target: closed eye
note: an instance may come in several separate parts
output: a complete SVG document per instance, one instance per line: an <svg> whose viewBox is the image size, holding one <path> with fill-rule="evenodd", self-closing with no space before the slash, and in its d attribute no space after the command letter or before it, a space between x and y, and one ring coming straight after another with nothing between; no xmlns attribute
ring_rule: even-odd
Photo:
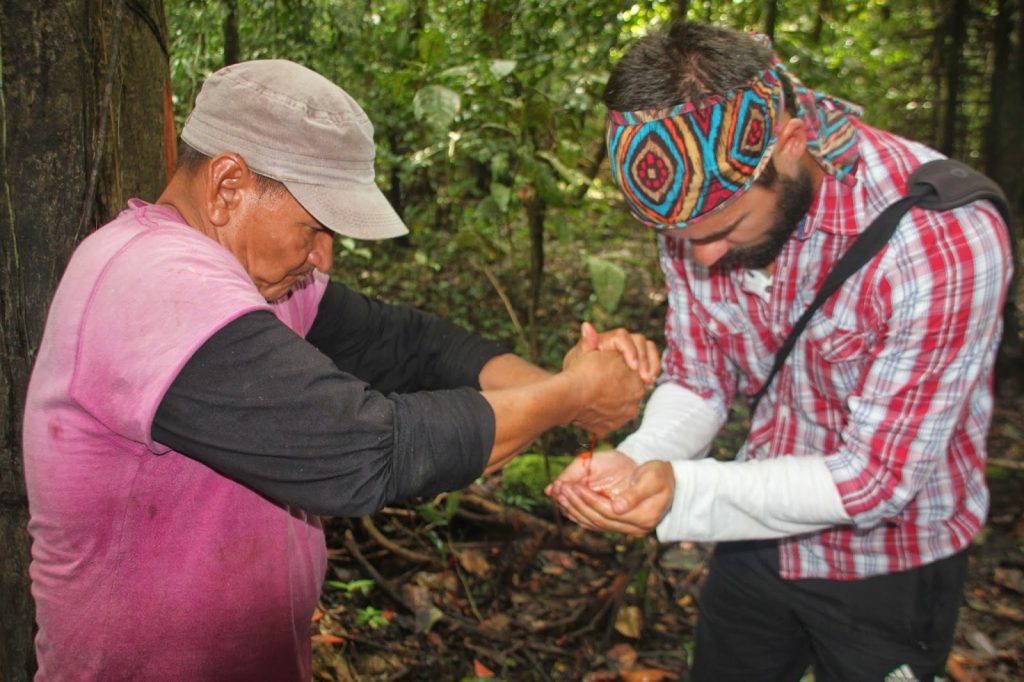
<svg viewBox="0 0 1024 682"><path fill-rule="evenodd" d="M724 228L714 233L698 238L689 238L688 240L691 244L700 245L715 242L725 238L735 230L750 213L746 211L735 220Z"/></svg>

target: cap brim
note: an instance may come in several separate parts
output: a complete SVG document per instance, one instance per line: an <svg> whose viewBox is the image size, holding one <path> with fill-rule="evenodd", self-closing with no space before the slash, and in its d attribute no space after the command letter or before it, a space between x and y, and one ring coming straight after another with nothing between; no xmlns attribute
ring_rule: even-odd
<svg viewBox="0 0 1024 682"><path fill-rule="evenodd" d="M315 185L285 181L286 186L298 202L325 227L342 235L360 239L377 240L398 237L408 234L409 230L376 185L357 186L353 185L337 186Z"/></svg>

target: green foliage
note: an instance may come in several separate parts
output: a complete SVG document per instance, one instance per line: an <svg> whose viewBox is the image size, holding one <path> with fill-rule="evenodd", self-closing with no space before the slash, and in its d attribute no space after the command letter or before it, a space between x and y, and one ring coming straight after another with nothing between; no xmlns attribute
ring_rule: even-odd
<svg viewBox="0 0 1024 682"><path fill-rule="evenodd" d="M497 498L508 504L512 504L528 511L543 507L549 506L548 498L544 494L544 488L572 462L574 456L560 455L548 455L546 463L544 454L528 453L517 456L503 469L501 487L497 492Z"/></svg>
<svg viewBox="0 0 1024 682"><path fill-rule="evenodd" d="M441 507L431 502L418 505L416 509L427 522L433 526L446 526L450 523L456 512L459 506L461 494L458 490L445 496Z"/></svg>
<svg viewBox="0 0 1024 682"><path fill-rule="evenodd" d="M376 629L385 627L390 623L389 619L385 616L384 612L372 606L367 606L360 609L356 615L356 625L360 626L367 625L372 629Z"/></svg>
<svg viewBox="0 0 1024 682"><path fill-rule="evenodd" d="M618 305L625 288L626 280L626 273L622 268L608 260L597 256L587 256L587 263L589 267L594 290L594 294L597 303L606 314L614 313Z"/></svg>
<svg viewBox="0 0 1024 682"><path fill-rule="evenodd" d="M363 596L368 596L374 587L374 581L367 579L358 579L350 581L326 580L325 585L343 592L348 598L354 594L359 594Z"/></svg>
<svg viewBox="0 0 1024 682"><path fill-rule="evenodd" d="M610 68L633 39L671 19L679 3L650 0L626 3L607 0L387 0L371 3L348 0L238 0L241 59L285 57L310 66L341 85L361 103L375 123L378 181L411 229L409 238L386 243L339 242L334 277L371 295L427 309L481 333L515 343L515 350L552 369L577 337L578 321L589 318L601 327L625 325L659 339L664 302L652 235L628 215L602 164L604 111L600 96ZM936 5L899 0L837 1L781 4L774 33L777 52L805 83L866 106L865 121L932 144L937 140L941 106L937 33L947 19ZM175 110L180 125L203 79L222 64L224 4L167 0ZM990 24L997 0L971 3L964 65L961 156L977 155L988 96L992 38ZM747 30L761 29L763 3L689 2L689 17ZM536 245L544 254L539 306L532 309L530 269L540 264L531 250ZM529 210L544 220L540 245L529 230Z"/></svg>

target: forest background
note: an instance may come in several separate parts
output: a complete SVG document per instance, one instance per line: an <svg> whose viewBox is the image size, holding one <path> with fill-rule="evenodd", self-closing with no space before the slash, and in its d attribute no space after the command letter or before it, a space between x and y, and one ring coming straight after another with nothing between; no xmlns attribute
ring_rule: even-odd
<svg viewBox="0 0 1024 682"><path fill-rule="evenodd" d="M378 182L412 231L408 237L379 244L339 239L334 277L369 294L428 309L481 333L506 340L541 365L555 369L586 318L601 327L626 326L660 340L665 303L653 236L627 214L606 172L601 92L611 64L645 30L683 16L767 34L788 66L808 84L865 106L865 122L918 140L989 173L1006 190L1020 230L1024 213L1024 12L1021 0L947 0L630 2L607 0L220 0L50 0L34 3L4 0L1 28L0 155L3 269L0 273L0 422L0 539L5 550L0 560L0 681L30 678L32 613L26 578L28 544L19 437L24 390L50 295L70 252L82 237L117 213L129 196L156 197L173 158L174 138L204 78L223 64L256 58L287 58L305 64L340 84L363 105L376 126ZM1003 437L990 475L1020 489L1019 403L1024 374L1016 292L1006 311L1007 333L1000 359L997 436ZM342 576L325 595L326 620L344 621L344 597L366 592L356 608L347 609L365 625L387 626L385 601L409 607L408 596L351 588L359 576ZM453 496L411 507L428 528L413 533L439 556L445 555L460 502ZM555 519L531 485L502 493L500 476L464 497L534 512L518 522ZM468 646L449 657L498 670L540 676L555 663L503 652L489 657ZM324 627L320 642L343 653L321 657L320 675L343 679L358 635L351 621L346 645ZM337 555L353 561L352 540L372 539L400 513L373 524L339 529ZM565 429L543 438L533 450L544 455L565 455L581 449L584 435ZM633 593L622 590L616 606L579 616L591 624L601 614L621 634L618 615ZM617 563L636 569L650 552L611 542ZM742 407L720 441L720 456L728 456L742 436ZM1018 637L992 646L991 656L1022 646ZM1010 535L1016 557L1002 568L1019 562L1021 535ZM558 462L542 456L539 465L546 476ZM532 656L560 658L541 646Z"/></svg>

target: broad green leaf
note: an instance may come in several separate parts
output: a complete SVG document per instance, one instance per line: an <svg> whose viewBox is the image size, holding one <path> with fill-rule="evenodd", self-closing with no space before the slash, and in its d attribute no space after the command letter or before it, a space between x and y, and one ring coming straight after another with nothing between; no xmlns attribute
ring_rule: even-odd
<svg viewBox="0 0 1024 682"><path fill-rule="evenodd" d="M470 64L464 64L446 69L440 73L440 78L457 77L465 77L477 73L476 68Z"/></svg>
<svg viewBox="0 0 1024 682"><path fill-rule="evenodd" d="M499 182L492 182L490 186L491 195L498 207L503 213L508 211L509 203L511 195L511 188Z"/></svg>
<svg viewBox="0 0 1024 682"><path fill-rule="evenodd" d="M511 73L517 67L517 61L511 60L496 59L490 61L489 68L494 77L500 79Z"/></svg>
<svg viewBox="0 0 1024 682"><path fill-rule="evenodd" d="M592 284L597 302L604 311L609 314L615 311L625 290L626 274L621 267L605 259L595 256L587 256L587 262L590 272Z"/></svg>
<svg viewBox="0 0 1024 682"><path fill-rule="evenodd" d="M557 155L548 151L542 150L537 152L537 156L547 161L558 173L565 181L578 185L587 184L588 180L583 174L567 166L561 161Z"/></svg>
<svg viewBox="0 0 1024 682"><path fill-rule="evenodd" d="M447 130L455 119L461 107L461 99L459 94L450 89L437 85L428 85L418 91L414 97L413 104L414 116L433 130Z"/></svg>
<svg viewBox="0 0 1024 682"><path fill-rule="evenodd" d="M439 30L435 28L425 28L421 33L419 37L417 46L420 58L427 66L435 66L443 62L448 53L448 42L446 36Z"/></svg>

